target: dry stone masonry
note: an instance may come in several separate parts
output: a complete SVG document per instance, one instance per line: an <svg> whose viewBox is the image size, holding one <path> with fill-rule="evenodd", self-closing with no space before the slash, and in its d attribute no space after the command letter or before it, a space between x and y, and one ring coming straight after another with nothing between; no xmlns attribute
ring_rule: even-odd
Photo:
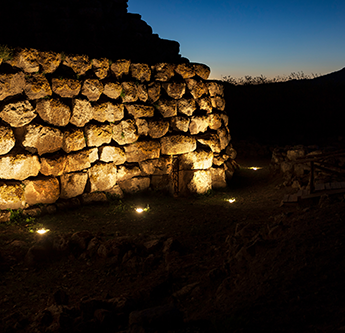
<svg viewBox="0 0 345 333"><path fill-rule="evenodd" d="M222 87L218 82L207 80L211 70L205 65L194 63L173 64L164 62L153 65L125 60L91 59L86 56L73 55L64 57L51 51L43 52L33 49L19 49L11 60L2 61L0 70L0 209L19 209L38 204L49 204L64 199L69 199L81 196L86 202L92 193L107 192L120 195L147 189L164 190L183 195L192 192L203 193L213 188L226 187L226 179L233 175L233 160L236 156L231 145Z"/></svg>

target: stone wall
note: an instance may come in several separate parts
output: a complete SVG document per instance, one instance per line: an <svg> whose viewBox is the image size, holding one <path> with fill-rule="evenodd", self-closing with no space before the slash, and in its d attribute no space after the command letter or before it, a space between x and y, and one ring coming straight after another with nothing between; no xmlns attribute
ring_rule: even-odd
<svg viewBox="0 0 345 333"><path fill-rule="evenodd" d="M86 202L94 193L106 192L120 194L125 191L130 193L147 189L166 190L176 194L185 194L190 192L203 193L212 188L226 187L226 177L231 178L233 171L233 159L237 156L230 143L230 137L222 84L207 79L211 70L205 65L193 63L159 63L151 66L144 63L134 63L128 60L91 59L87 56L68 56L52 52L41 52L35 49L22 49L17 51L11 60L0 61L0 209L18 209L39 204L48 204L81 196Z"/></svg>

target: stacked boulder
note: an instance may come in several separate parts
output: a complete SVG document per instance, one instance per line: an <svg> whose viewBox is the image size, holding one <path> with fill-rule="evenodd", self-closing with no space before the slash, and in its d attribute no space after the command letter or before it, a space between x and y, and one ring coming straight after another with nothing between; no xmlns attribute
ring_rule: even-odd
<svg viewBox="0 0 345 333"><path fill-rule="evenodd" d="M154 65L132 62L128 60L91 59L85 55L65 56L51 51L41 52L35 49L21 49L11 59L0 62L0 209L17 209L39 204L48 204L64 199L69 199L81 196L85 201L93 194L104 192L119 194L126 192L132 193L150 188L184 194L192 192L203 193L213 188L226 187L226 179L233 175L236 153L231 144L222 86L219 82L208 80L210 70L206 65L193 63L158 63ZM172 167L177 162L178 169Z"/></svg>

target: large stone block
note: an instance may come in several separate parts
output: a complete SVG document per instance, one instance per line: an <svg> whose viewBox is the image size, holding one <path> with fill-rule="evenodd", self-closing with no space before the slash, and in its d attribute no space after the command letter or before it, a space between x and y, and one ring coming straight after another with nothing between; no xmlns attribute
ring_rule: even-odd
<svg viewBox="0 0 345 333"><path fill-rule="evenodd" d="M222 119L221 115L216 113L213 113L208 115L208 125L210 129L215 130L219 129L222 125Z"/></svg>
<svg viewBox="0 0 345 333"><path fill-rule="evenodd" d="M150 175L163 175L170 174L172 171L172 167L173 157L171 156L161 156L160 158L156 159L148 160L140 162L139 165L141 169L145 174Z"/></svg>
<svg viewBox="0 0 345 333"><path fill-rule="evenodd" d="M126 155L124 151L119 147L107 146L103 146L99 148L99 156L100 161L107 162L112 162L116 165L120 165L125 163L126 161Z"/></svg>
<svg viewBox="0 0 345 333"><path fill-rule="evenodd" d="M208 168L212 167L213 160L213 152L208 150L195 150L195 151L185 154L181 155L180 160L180 169L185 170L210 169Z"/></svg>
<svg viewBox="0 0 345 333"><path fill-rule="evenodd" d="M9 155L0 157L0 179L4 179L23 180L27 178L37 176L40 170L40 163L38 157L33 155L18 154L14 155Z"/></svg>
<svg viewBox="0 0 345 333"><path fill-rule="evenodd" d="M52 81L52 88L53 92L61 97L66 98L72 98L76 97L79 93L81 89L81 82L78 80L63 78L53 78Z"/></svg>
<svg viewBox="0 0 345 333"><path fill-rule="evenodd" d="M80 172L76 173L64 174L60 177L61 192L60 197L63 199L69 199L80 195L83 194L88 178L88 174L85 172Z"/></svg>
<svg viewBox="0 0 345 333"><path fill-rule="evenodd" d="M42 66L43 73L44 72L48 74L53 73L59 66L61 62L61 54L59 53L54 52L50 51L40 51L37 59L38 63Z"/></svg>
<svg viewBox="0 0 345 333"><path fill-rule="evenodd" d="M14 146L15 146L16 141L15 137L11 128L6 126L0 126L0 155L4 155L11 151Z"/></svg>
<svg viewBox="0 0 345 333"><path fill-rule="evenodd" d="M219 138L217 134L212 134L214 133L197 138L197 140L198 142L211 148L212 152L216 153L220 153L222 149L221 150L221 146Z"/></svg>
<svg viewBox="0 0 345 333"><path fill-rule="evenodd" d="M43 100L38 101L36 106L36 110L41 118L46 122L53 125L58 126L65 126L68 124L71 117L71 111L69 106L65 105L61 100L57 99L51 99L47 100L41 99Z"/></svg>
<svg viewBox="0 0 345 333"><path fill-rule="evenodd" d="M142 82L146 81L150 81L151 75L151 71L150 67L146 64L140 63L132 63L130 67L131 76L136 79Z"/></svg>
<svg viewBox="0 0 345 333"><path fill-rule="evenodd" d="M145 102L149 99L148 90L145 84L138 84L137 95L138 99L143 102Z"/></svg>
<svg viewBox="0 0 345 333"><path fill-rule="evenodd" d="M107 77L109 70L110 67L109 60L105 58L101 58L103 59L92 59L92 64L93 70L96 76L101 80Z"/></svg>
<svg viewBox="0 0 345 333"><path fill-rule="evenodd" d="M125 149L126 154L127 162L131 163L132 162L139 162L150 159L158 158L160 155L160 143L155 141L140 141L142 142L137 142L130 145L124 147Z"/></svg>
<svg viewBox="0 0 345 333"><path fill-rule="evenodd" d="M169 96L174 99L181 99L185 93L186 89L186 84L182 82L168 82L170 83L165 83L164 82L163 87L168 95Z"/></svg>
<svg viewBox="0 0 345 333"><path fill-rule="evenodd" d="M160 81L165 82L170 80L175 74L174 69L175 71L176 66L175 64L167 63L159 63L155 65L154 68L155 73L154 78L156 81Z"/></svg>
<svg viewBox="0 0 345 333"><path fill-rule="evenodd" d="M227 128L223 127L217 130L217 136L218 134L220 144L220 148L221 150L226 149L229 144L231 140L231 137L229 132Z"/></svg>
<svg viewBox="0 0 345 333"><path fill-rule="evenodd" d="M115 163L102 163L98 162L89 169L88 168L88 173L90 184L90 192L102 191L106 191L111 189L116 184L117 178L117 168Z"/></svg>
<svg viewBox="0 0 345 333"><path fill-rule="evenodd" d="M78 127L82 127L92 119L93 119L93 109L89 101L87 100L78 99L74 99L73 101L72 112L72 116L70 120L70 123Z"/></svg>
<svg viewBox="0 0 345 333"><path fill-rule="evenodd" d="M25 148L27 150L33 153L37 152L40 156L47 153L52 153L57 151L61 149L63 144L63 135L61 131L55 128L47 127L40 125L27 125L23 143L22 144Z"/></svg>
<svg viewBox="0 0 345 333"><path fill-rule="evenodd" d="M119 98L122 92L122 86L120 83L116 82L107 82L104 87L103 94L109 97L110 98L115 99Z"/></svg>
<svg viewBox="0 0 345 333"><path fill-rule="evenodd" d="M1 183L0 186L0 208L1 210L10 209L21 209L25 208L25 204L24 187L22 184L17 183L11 184Z"/></svg>
<svg viewBox="0 0 345 333"><path fill-rule="evenodd" d="M67 159L68 158L64 155L65 156L58 156L51 158L49 158L41 157L40 162L41 160L41 166L40 173L46 176L53 176L55 177L60 176L64 173L66 165Z"/></svg>
<svg viewBox="0 0 345 333"><path fill-rule="evenodd" d="M30 102L26 100L27 101L21 101L13 103L6 104L3 108L0 113L0 118L7 123L12 127L21 127L26 125L30 123L37 115Z"/></svg>
<svg viewBox="0 0 345 333"><path fill-rule="evenodd" d="M81 93L88 98L89 101L97 101L103 92L103 84L97 79L86 79L83 84L82 88Z"/></svg>
<svg viewBox="0 0 345 333"><path fill-rule="evenodd" d="M178 106L178 112L179 112L188 116L192 116L195 110L197 109L196 102L193 98L189 98L191 99L182 99L178 100L177 104Z"/></svg>
<svg viewBox="0 0 345 333"><path fill-rule="evenodd" d="M175 69L175 72L181 76L182 76L183 79L187 79L192 77L195 76L195 70L192 64L186 63L180 63L182 64L178 64Z"/></svg>
<svg viewBox="0 0 345 333"><path fill-rule="evenodd" d="M132 143L136 141L137 141L138 137L136 125L134 120L128 119L129 120L124 120L122 121L118 124L112 124L113 137L112 135L113 140L117 142L119 145L123 145Z"/></svg>
<svg viewBox="0 0 345 333"><path fill-rule="evenodd" d="M212 97L219 96L223 97L224 95L224 86L221 84L217 82L213 81L208 81L207 84L210 96Z"/></svg>
<svg viewBox="0 0 345 333"><path fill-rule="evenodd" d="M177 114L177 101L175 100L159 100L157 103L157 108L158 110L164 118L176 116Z"/></svg>
<svg viewBox="0 0 345 333"><path fill-rule="evenodd" d="M197 99L197 103L198 103L200 109L203 110L207 111L207 113L211 113L213 109L212 104L211 98L208 96L207 96Z"/></svg>
<svg viewBox="0 0 345 333"><path fill-rule="evenodd" d="M153 117L154 115L154 111L155 111L154 107L137 104L126 104L126 108L127 112L135 118L149 117Z"/></svg>
<svg viewBox="0 0 345 333"><path fill-rule="evenodd" d="M148 85L148 97L151 103L154 103L160 98L161 94L161 84L157 82L153 82L149 84Z"/></svg>
<svg viewBox="0 0 345 333"><path fill-rule="evenodd" d="M107 102L103 103L94 105L93 110L93 119L100 122L110 122L110 123L122 120L124 116L124 105L122 104L114 104L110 102Z"/></svg>
<svg viewBox="0 0 345 333"><path fill-rule="evenodd" d="M86 150L76 153L74 153L67 155L67 159L65 168L65 172L68 173L72 172L79 171L90 168L92 163L93 163L98 160L98 149L96 148L92 148L87 150Z"/></svg>
<svg viewBox="0 0 345 333"><path fill-rule="evenodd" d="M85 128L85 133L87 145L90 147L98 147L104 144L107 144L111 142L112 138L112 128L110 124L108 125L103 125L87 124Z"/></svg>
<svg viewBox="0 0 345 333"><path fill-rule="evenodd" d="M121 96L123 104L124 103L132 103L137 101L138 100L137 91L138 87L137 86L134 82L123 82L122 85L122 91Z"/></svg>
<svg viewBox="0 0 345 333"><path fill-rule="evenodd" d="M142 177L138 178L133 178L129 180L118 182L118 184L123 191L123 192L128 193L132 193L141 192L148 189L150 186L150 178L148 177Z"/></svg>
<svg viewBox="0 0 345 333"><path fill-rule="evenodd" d="M144 119L140 118L136 118L138 119L135 119L136 126L137 128L137 132L139 136L144 135L142 136L147 136L149 131L149 129L148 122Z"/></svg>
<svg viewBox="0 0 345 333"><path fill-rule="evenodd" d="M181 116L171 117L171 125L174 130L185 132L188 132L190 123L190 118Z"/></svg>
<svg viewBox="0 0 345 333"><path fill-rule="evenodd" d="M60 186L59 182L57 178L43 178L45 179L25 180L23 183L25 188L24 193L26 203L31 206L37 204L49 204L53 203L59 199L60 193Z"/></svg>
<svg viewBox="0 0 345 333"><path fill-rule="evenodd" d="M191 193L203 194L212 189L212 175L210 170L197 170L193 171L179 171L179 189L181 194L184 195Z"/></svg>
<svg viewBox="0 0 345 333"><path fill-rule="evenodd" d="M209 124L207 116L193 116L190 121L189 128L190 134L194 135L205 132L207 129Z"/></svg>
<svg viewBox="0 0 345 333"><path fill-rule="evenodd" d="M26 80L26 83L24 89L25 94L27 95L29 99L33 100L34 99L39 99L48 96L52 95L52 90L48 81L44 75L40 73L30 75Z"/></svg>
<svg viewBox="0 0 345 333"><path fill-rule="evenodd" d="M226 176L225 170L223 167L217 168L213 168L213 167L209 170L211 170L212 184L212 188L215 189L219 188L223 188L227 187Z"/></svg>
<svg viewBox="0 0 345 333"><path fill-rule="evenodd" d="M208 91L206 83L202 81L200 81L193 79L187 79L187 85L190 92L194 99L198 99L207 94L208 94Z"/></svg>
<svg viewBox="0 0 345 333"><path fill-rule="evenodd" d="M35 73L39 71L39 65L38 61L39 55L38 51L35 49L30 49L24 48L15 53L14 57L10 60L8 62L12 67L16 67L22 69L24 72L29 73Z"/></svg>
<svg viewBox="0 0 345 333"><path fill-rule="evenodd" d="M117 172L117 180L118 182L128 180L141 175L142 173L142 172L138 166L126 166L122 165L118 167Z"/></svg>
<svg viewBox="0 0 345 333"><path fill-rule="evenodd" d="M175 135L171 136L167 136L160 139L161 145L161 153L165 155L171 155L182 154L190 152L195 150L196 148L196 139L193 137L181 135Z"/></svg>
<svg viewBox="0 0 345 333"><path fill-rule="evenodd" d="M204 80L207 80L209 77L211 71L209 67L206 65L205 64L193 63L194 71L195 69L195 74Z"/></svg>
<svg viewBox="0 0 345 333"><path fill-rule="evenodd" d="M131 62L130 60L120 59L118 60L116 60L111 66L111 71L113 72L117 79L121 78L124 75L128 75L129 73Z"/></svg>
<svg viewBox="0 0 345 333"><path fill-rule="evenodd" d="M81 129L71 129L63 132L63 142L62 149L67 153L69 153L73 151L77 151L82 149L86 147L86 140L84 135L84 131Z"/></svg>
<svg viewBox="0 0 345 333"><path fill-rule="evenodd" d="M23 72L18 72L20 73L12 74L1 74L0 77L0 101L4 100L7 97L14 96L22 93L24 89L25 85L25 76Z"/></svg>
<svg viewBox="0 0 345 333"><path fill-rule="evenodd" d="M159 120L153 120L148 122L149 130L149 132L148 133L151 138L160 138L162 137L168 132L169 128L169 121Z"/></svg>
<svg viewBox="0 0 345 333"><path fill-rule="evenodd" d="M216 97L211 97L211 101L212 107L218 110L223 111L225 110L226 103L224 98L220 96L214 96Z"/></svg>
<svg viewBox="0 0 345 333"><path fill-rule="evenodd" d="M86 55L69 55L64 59L63 64L64 65L71 68L77 76L82 75L83 75L89 70L92 68L92 64L88 56Z"/></svg>

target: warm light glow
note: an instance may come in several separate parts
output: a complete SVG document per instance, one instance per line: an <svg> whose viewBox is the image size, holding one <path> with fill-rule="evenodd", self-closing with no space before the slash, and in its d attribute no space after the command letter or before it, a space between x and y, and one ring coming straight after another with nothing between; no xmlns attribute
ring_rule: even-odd
<svg viewBox="0 0 345 333"><path fill-rule="evenodd" d="M135 209L137 213L141 213L144 212L144 209L140 208L137 208Z"/></svg>
<svg viewBox="0 0 345 333"><path fill-rule="evenodd" d="M36 232L39 234L41 234L41 235L46 233L50 231L49 229L41 228L42 229L38 229Z"/></svg>
<svg viewBox="0 0 345 333"><path fill-rule="evenodd" d="M228 199L229 204L230 203L233 203L237 200L234 198L230 198L232 199Z"/></svg>
<svg viewBox="0 0 345 333"><path fill-rule="evenodd" d="M252 166L254 167L250 167L248 168L255 171L263 168L254 166Z"/></svg>

